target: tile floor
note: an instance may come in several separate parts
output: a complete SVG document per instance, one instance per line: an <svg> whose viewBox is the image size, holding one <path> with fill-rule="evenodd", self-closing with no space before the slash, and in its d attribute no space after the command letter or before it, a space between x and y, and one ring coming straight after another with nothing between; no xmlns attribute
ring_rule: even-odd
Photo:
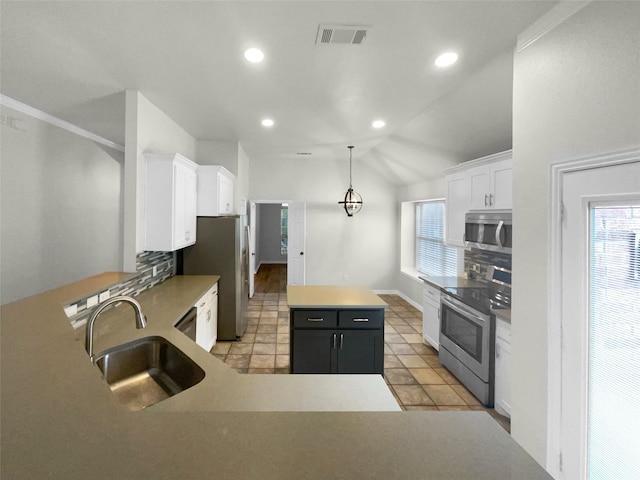
<svg viewBox="0 0 640 480"><path fill-rule="evenodd" d="M422 342L422 313L397 295L380 295L389 306L385 313L385 357L384 362L385 380L403 410L485 410L494 417L503 428L510 432L509 419L501 416L492 409L487 409L452 375L439 364L436 350ZM247 332L238 342L218 342L211 351L215 356L241 373L258 374L289 374L289 314L285 292L271 293L264 292L256 293L249 302Z"/></svg>

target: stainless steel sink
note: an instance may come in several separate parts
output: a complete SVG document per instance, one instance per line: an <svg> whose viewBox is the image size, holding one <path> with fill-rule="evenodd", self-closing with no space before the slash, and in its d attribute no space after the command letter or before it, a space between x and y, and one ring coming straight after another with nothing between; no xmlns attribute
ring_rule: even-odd
<svg viewBox="0 0 640 480"><path fill-rule="evenodd" d="M199 383L205 377L205 372L179 349L162 337L151 336L143 338L106 350L95 357L95 363L102 373L104 379L120 402L130 410L137 411L158 403Z"/></svg>

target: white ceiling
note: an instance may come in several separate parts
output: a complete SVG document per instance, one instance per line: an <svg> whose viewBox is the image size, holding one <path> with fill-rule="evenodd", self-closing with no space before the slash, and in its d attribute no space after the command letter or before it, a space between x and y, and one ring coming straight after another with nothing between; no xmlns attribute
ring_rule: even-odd
<svg viewBox="0 0 640 480"><path fill-rule="evenodd" d="M355 145L354 157L387 177L397 185L426 181L439 168L511 147L511 99L513 51L517 35L557 2L517 0L511 1L299 1L35 2L1 2L1 93L120 143L124 144L124 107L121 92L126 89L138 90L197 139L240 141L253 162L265 158L295 157L299 152L310 152L315 159L348 158L347 145ZM370 25L370 31L363 45L315 45L319 23ZM435 67L432 60L444 50L456 50L460 56L459 62L445 71ZM243 59L243 50L257 45L267 56L262 64L250 64ZM267 130L259 124L264 116L272 117L277 125ZM382 130L371 129L372 120L384 118L388 125Z"/></svg>

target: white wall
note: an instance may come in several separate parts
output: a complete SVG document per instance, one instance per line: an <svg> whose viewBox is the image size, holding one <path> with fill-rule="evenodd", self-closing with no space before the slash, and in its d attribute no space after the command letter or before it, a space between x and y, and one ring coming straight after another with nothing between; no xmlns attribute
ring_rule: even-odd
<svg viewBox="0 0 640 480"><path fill-rule="evenodd" d="M237 177L238 171L239 146L237 142L214 140L199 140L197 143L196 156L192 159L197 163L203 165L220 165L224 167Z"/></svg>
<svg viewBox="0 0 640 480"><path fill-rule="evenodd" d="M125 166L125 185L124 258L123 267L124 271L135 271L135 254L144 250L144 153L179 153L195 161L196 153L196 140L174 121L137 91L127 91L126 98Z"/></svg>
<svg viewBox="0 0 640 480"><path fill-rule="evenodd" d="M307 284L343 284L364 285L374 289L395 289L398 209L394 186L369 169L360 167L356 159L353 163L353 189L362 195L364 203L362 211L350 218L339 208L337 202L344 197L349 181L349 169L348 160L322 161L312 159L252 160L250 174L250 198L257 200L289 200L307 202L307 244L305 253L307 274ZM349 279L343 280L344 274Z"/></svg>
<svg viewBox="0 0 640 480"><path fill-rule="evenodd" d="M236 178L235 187L236 201L237 199L239 207L242 199L248 199L249 197L250 166L251 164L248 156L240 144L238 144L238 170ZM242 211L238 210L239 214L248 214L248 211Z"/></svg>
<svg viewBox="0 0 640 480"><path fill-rule="evenodd" d="M550 164L563 160L640 145L640 2L593 2L515 56L513 148L514 167L513 210L514 232L513 260L512 383L512 412L511 431L514 438L544 466L546 461L547 435L547 322L549 265L548 261Z"/></svg>
<svg viewBox="0 0 640 480"><path fill-rule="evenodd" d="M123 205L121 180L124 158L123 154L66 131L3 106L2 113L21 120L26 131L20 131L3 124L1 132L1 216L2 220L1 241L1 302L5 303L28 296L105 271L120 270L123 249L122 226Z"/></svg>

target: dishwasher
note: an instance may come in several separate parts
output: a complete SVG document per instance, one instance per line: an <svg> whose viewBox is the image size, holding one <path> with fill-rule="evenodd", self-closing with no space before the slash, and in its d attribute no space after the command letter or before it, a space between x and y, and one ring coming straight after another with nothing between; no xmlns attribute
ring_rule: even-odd
<svg viewBox="0 0 640 480"><path fill-rule="evenodd" d="M197 308L193 307L175 324L175 328L176 328L183 333L189 338L195 342L196 338L196 328Z"/></svg>

